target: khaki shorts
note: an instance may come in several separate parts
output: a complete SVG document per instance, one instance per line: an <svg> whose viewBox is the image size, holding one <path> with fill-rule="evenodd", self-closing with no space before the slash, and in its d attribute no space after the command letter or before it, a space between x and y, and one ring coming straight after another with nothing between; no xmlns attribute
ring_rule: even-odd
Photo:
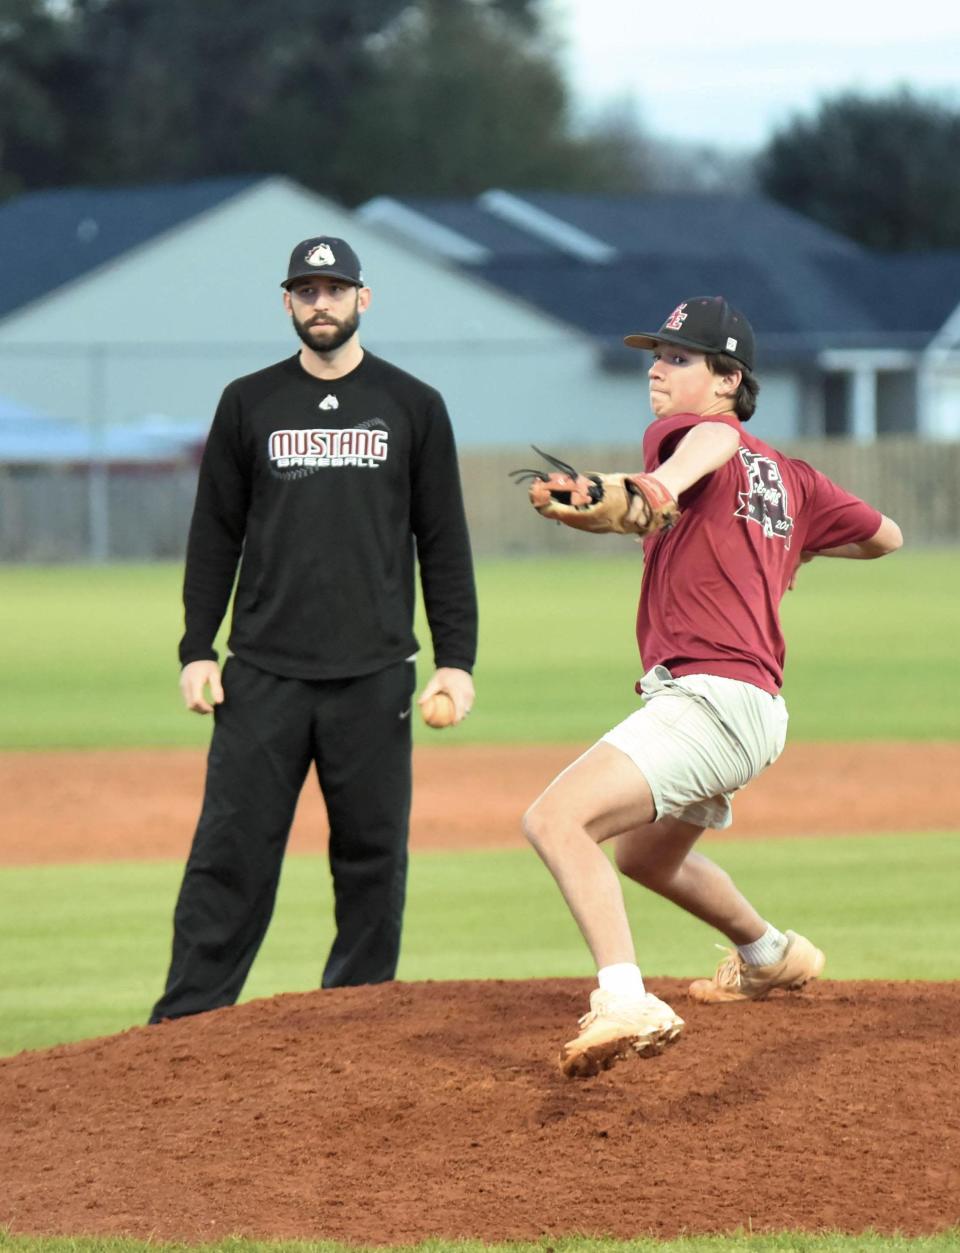
<svg viewBox="0 0 960 1253"><path fill-rule="evenodd" d="M705 674L689 675L674 679L667 668L658 665L644 675L640 687L646 704L601 738L627 755L639 768L651 789L658 818L673 816L702 828L723 829L732 823L731 795L775 761L785 745L788 716L784 701L751 684Z"/></svg>

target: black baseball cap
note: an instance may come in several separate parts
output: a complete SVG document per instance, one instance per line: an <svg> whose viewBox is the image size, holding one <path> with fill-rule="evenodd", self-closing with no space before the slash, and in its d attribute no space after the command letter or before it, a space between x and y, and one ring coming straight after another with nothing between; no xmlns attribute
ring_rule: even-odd
<svg viewBox="0 0 960 1253"><path fill-rule="evenodd" d="M755 339L753 331L745 316L719 296L712 297L698 296L683 301L671 312L657 332L639 332L626 335L623 343L634 348L653 349L662 343L674 344L709 353L722 353L730 356L752 371L755 357Z"/></svg>
<svg viewBox="0 0 960 1253"><path fill-rule="evenodd" d="M286 278L280 285L288 289L291 283L297 279L314 277L320 274L341 279L357 286L363 286L363 277L359 259L348 243L340 238L328 236L316 236L302 241L295 246L291 254Z"/></svg>

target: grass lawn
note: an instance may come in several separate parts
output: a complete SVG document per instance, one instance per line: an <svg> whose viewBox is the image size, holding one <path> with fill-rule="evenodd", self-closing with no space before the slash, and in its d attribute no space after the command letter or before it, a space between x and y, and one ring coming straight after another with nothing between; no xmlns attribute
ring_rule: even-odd
<svg viewBox="0 0 960 1253"><path fill-rule="evenodd" d="M96 567L0 567L5 649L0 664L0 749L147 745L206 745L210 724L182 710L177 685L176 646L181 630L179 565L121 566ZM783 615L788 642L786 695L793 739L952 739L960 736L960 703L946 696L960 685L960 596L960 552L909 551L875 563L823 559L802 568L800 588L785 599ZM481 624L477 706L471 720L456 732L456 742L589 742L637 705L633 685L641 670L632 630L642 565L637 550L623 556L483 561L478 566ZM433 652L421 621L421 682L427 676ZM418 725L417 735L448 743Z"/></svg>
<svg viewBox="0 0 960 1253"><path fill-rule="evenodd" d="M572 1237L560 1238L552 1237L533 1242L485 1244L475 1240L451 1241L431 1240L415 1245L390 1246L390 1253L955 1253L960 1246L960 1228L934 1236L912 1239L868 1234L854 1237L830 1234L793 1234L684 1237L672 1241L643 1238L623 1242L606 1239ZM214 1244L196 1245L115 1238L73 1238L65 1239L11 1236L0 1233L0 1251L7 1253L265 1253L371 1253L375 1249L384 1253L383 1246L347 1245L332 1241L281 1241L271 1242L231 1239Z"/></svg>

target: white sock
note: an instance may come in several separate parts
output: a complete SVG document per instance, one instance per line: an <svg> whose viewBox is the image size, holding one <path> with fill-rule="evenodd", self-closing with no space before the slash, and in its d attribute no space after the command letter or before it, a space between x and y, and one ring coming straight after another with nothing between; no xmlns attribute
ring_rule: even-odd
<svg viewBox="0 0 960 1253"><path fill-rule="evenodd" d="M745 963L752 966L765 966L774 964L782 959L788 944L788 938L771 925L767 923L767 928L761 937L755 941L745 945L738 945L737 950Z"/></svg>
<svg viewBox="0 0 960 1253"><path fill-rule="evenodd" d="M598 970L598 980L600 988L613 994L632 999L642 999L646 993L641 973L637 964L625 962L611 965Z"/></svg>

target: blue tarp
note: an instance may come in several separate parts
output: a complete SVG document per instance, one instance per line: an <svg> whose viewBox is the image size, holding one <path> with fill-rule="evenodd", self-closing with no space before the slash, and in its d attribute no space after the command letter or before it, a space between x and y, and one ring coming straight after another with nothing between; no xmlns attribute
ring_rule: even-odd
<svg viewBox="0 0 960 1253"><path fill-rule="evenodd" d="M42 464L97 461L150 463L188 458L203 444L208 428L207 422L180 421L160 415L150 415L127 424L103 427L73 419L53 417L31 411L0 396L0 464Z"/></svg>

